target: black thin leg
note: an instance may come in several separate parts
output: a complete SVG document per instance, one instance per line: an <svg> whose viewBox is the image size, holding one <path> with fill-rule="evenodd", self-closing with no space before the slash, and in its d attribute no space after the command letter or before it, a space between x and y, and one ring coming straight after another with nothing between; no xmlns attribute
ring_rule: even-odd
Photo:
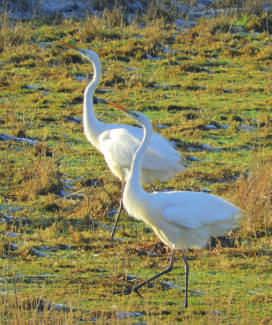
<svg viewBox="0 0 272 325"><path fill-rule="evenodd" d="M138 285L134 287L133 288L132 290L136 292L138 295L142 297L140 293L139 294L139 289L145 285L149 283L163 275L169 272L173 269L174 260L175 252L176 251L172 250L172 254L171 254L169 266L165 269L159 273L148 279L144 281Z"/></svg>
<svg viewBox="0 0 272 325"><path fill-rule="evenodd" d="M121 197L119 202L119 206L117 212L115 216L115 220L113 228L111 234L111 240L115 239L114 238L115 233L117 228L118 223L120 218L121 212L123 208L122 198L123 194L124 185L122 183L121 190Z"/></svg>
<svg viewBox="0 0 272 325"><path fill-rule="evenodd" d="M185 294L184 307L187 308L188 306L188 295L189 279L189 265L187 257L184 254L183 256L183 260L185 264Z"/></svg>
<svg viewBox="0 0 272 325"><path fill-rule="evenodd" d="M117 228L118 223L120 218L121 212L123 208L122 197L121 198L119 204L118 210L117 211L115 217L114 225L111 233L111 240L115 239L114 238L115 233Z"/></svg>

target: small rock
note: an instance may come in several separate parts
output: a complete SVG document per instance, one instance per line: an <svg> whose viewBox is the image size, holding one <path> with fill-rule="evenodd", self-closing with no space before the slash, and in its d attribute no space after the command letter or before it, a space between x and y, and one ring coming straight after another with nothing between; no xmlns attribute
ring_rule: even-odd
<svg viewBox="0 0 272 325"><path fill-rule="evenodd" d="M20 234L15 232L6 232L6 236L12 238L16 238L20 236Z"/></svg>
<svg viewBox="0 0 272 325"><path fill-rule="evenodd" d="M207 124L209 125L205 125L201 127L201 129L206 130L214 130L219 129L213 124Z"/></svg>
<svg viewBox="0 0 272 325"><path fill-rule="evenodd" d="M76 117L70 116L65 119L68 121L69 121L81 124L82 123L82 119L78 117Z"/></svg>
<svg viewBox="0 0 272 325"><path fill-rule="evenodd" d="M56 247L61 250L68 250L72 249L72 246L71 245L63 244L58 244Z"/></svg>
<svg viewBox="0 0 272 325"><path fill-rule="evenodd" d="M43 88L41 85L37 84L28 84L30 85L26 85L22 86L22 88L32 90L42 90Z"/></svg>
<svg viewBox="0 0 272 325"><path fill-rule="evenodd" d="M86 75L78 74L76 74L75 77L76 80L81 81L87 80L87 79Z"/></svg>
<svg viewBox="0 0 272 325"><path fill-rule="evenodd" d="M10 243L8 249L12 251L16 251L19 247L16 243Z"/></svg>
<svg viewBox="0 0 272 325"><path fill-rule="evenodd" d="M32 256L33 255L39 257L48 257L49 255L35 248L31 248L30 252Z"/></svg>
<svg viewBox="0 0 272 325"><path fill-rule="evenodd" d="M137 71L138 69L139 68L133 67L127 67L127 71Z"/></svg>
<svg viewBox="0 0 272 325"><path fill-rule="evenodd" d="M38 143L38 140L27 138L16 137L11 135L1 134L0 135L0 140L5 141L14 141L23 142L34 145Z"/></svg>
<svg viewBox="0 0 272 325"><path fill-rule="evenodd" d="M239 130L245 131L247 132L251 132L256 130L256 127L254 126L243 124L241 126L240 124Z"/></svg>
<svg viewBox="0 0 272 325"><path fill-rule="evenodd" d="M137 317L144 316L144 313L142 312L116 312L116 318L121 320L122 319L133 318Z"/></svg>
<svg viewBox="0 0 272 325"><path fill-rule="evenodd" d="M150 60L155 60L155 61L163 59L161 57L157 56L156 57L148 54L147 53L146 58Z"/></svg>
<svg viewBox="0 0 272 325"><path fill-rule="evenodd" d="M99 187L104 185L104 183L102 179L96 178L92 178L94 179L87 179L87 180L83 182L83 185L91 187Z"/></svg>
<svg viewBox="0 0 272 325"><path fill-rule="evenodd" d="M61 191L60 189L59 195L64 198L68 196L69 196L70 193L62 189Z"/></svg>
<svg viewBox="0 0 272 325"><path fill-rule="evenodd" d="M192 162L196 161L194 162L201 161L200 159L194 156L187 156L186 159L190 161L194 161Z"/></svg>
<svg viewBox="0 0 272 325"><path fill-rule="evenodd" d="M108 217L113 218L116 214L118 210L116 209L111 209L108 213Z"/></svg>
<svg viewBox="0 0 272 325"><path fill-rule="evenodd" d="M232 94L234 91L230 89L223 89L223 92L228 94Z"/></svg>
<svg viewBox="0 0 272 325"><path fill-rule="evenodd" d="M202 291L198 290L190 290L190 295L195 296L203 296L206 294Z"/></svg>
<svg viewBox="0 0 272 325"><path fill-rule="evenodd" d="M238 122L242 122L243 120L240 116L236 115L235 114L232 118L232 120Z"/></svg>
<svg viewBox="0 0 272 325"><path fill-rule="evenodd" d="M162 285L163 289L167 290L172 289L181 289L181 287L170 281L161 281L160 284Z"/></svg>
<svg viewBox="0 0 272 325"><path fill-rule="evenodd" d="M163 52L166 54L176 54L174 53L176 52L169 47L164 47Z"/></svg>
<svg viewBox="0 0 272 325"><path fill-rule="evenodd" d="M39 42L38 45L40 48L44 49L51 46L52 42L48 42L44 41L43 42Z"/></svg>
<svg viewBox="0 0 272 325"><path fill-rule="evenodd" d="M129 281L133 281L137 280L137 277L134 275L129 275L129 273L126 277L126 280Z"/></svg>
<svg viewBox="0 0 272 325"><path fill-rule="evenodd" d="M224 124L220 124L216 122L212 122L212 123L205 125L200 126L200 129L205 130L212 130L223 129L227 129L229 126L225 124L223 125Z"/></svg>
<svg viewBox="0 0 272 325"><path fill-rule="evenodd" d="M202 147L202 149L209 151L219 151L220 149L212 147L212 146L208 144L204 144L200 147Z"/></svg>
<svg viewBox="0 0 272 325"><path fill-rule="evenodd" d="M68 306L64 304L51 304L51 308L50 309L57 311L67 312L71 311L71 308Z"/></svg>
<svg viewBox="0 0 272 325"><path fill-rule="evenodd" d="M5 216L4 218L7 224L8 223L13 223L15 221L15 217L10 215L9 216Z"/></svg>

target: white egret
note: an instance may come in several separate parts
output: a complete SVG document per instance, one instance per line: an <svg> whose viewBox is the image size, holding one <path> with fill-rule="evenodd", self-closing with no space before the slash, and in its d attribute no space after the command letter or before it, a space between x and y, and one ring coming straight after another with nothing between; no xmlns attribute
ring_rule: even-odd
<svg viewBox="0 0 272 325"><path fill-rule="evenodd" d="M131 289L139 294L139 289L143 286L164 274L171 271L173 267L175 250L179 249L184 251L189 248L200 248L204 246L212 235L214 237L222 235L236 227L238 223L240 212L238 207L220 197L204 192L180 191L147 192L142 188L141 178L143 159L152 137L152 125L148 118L144 115L138 112L124 110L135 119L143 126L144 134L143 138L133 157L123 195L123 204L129 215L143 221L150 226L163 243L169 247L172 252L169 266L166 269ZM183 260L185 264L185 273L186 277L185 288L185 308L188 304L189 264L183 252Z"/></svg>
<svg viewBox="0 0 272 325"><path fill-rule="evenodd" d="M132 159L134 153L139 144L142 137L142 128L132 126L123 124L107 124L97 119L94 111L93 102L94 92L100 81L102 72L100 59L97 53L91 50L81 49L69 44L65 44L64 46L77 50L85 58L92 63L94 73L92 79L86 88L84 93L83 114L83 123L84 133L86 137L96 149L102 153L108 166L111 171L121 182L123 188ZM157 133L153 133L149 146L145 153L142 166L142 183L151 183L157 180L167 180L183 170L185 168L183 164L181 155L170 143L170 142ZM118 211L116 215L115 224L111 235L113 239L122 208L122 199L121 197Z"/></svg>

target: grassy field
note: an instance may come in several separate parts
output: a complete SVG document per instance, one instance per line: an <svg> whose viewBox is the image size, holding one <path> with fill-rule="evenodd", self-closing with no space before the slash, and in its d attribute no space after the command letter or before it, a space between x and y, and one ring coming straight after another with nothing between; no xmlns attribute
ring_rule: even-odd
<svg viewBox="0 0 272 325"><path fill-rule="evenodd" d="M110 16L102 19L91 18L83 22L70 21L42 22L36 21L12 24L3 16L0 34L0 162L0 324L206 324L272 324L272 266L271 163L272 151L271 74L272 70L271 17L218 18L202 22L196 27L184 33L157 20L141 28L136 25L124 26ZM144 300L133 294L128 296L123 294L126 288L162 269L167 263L167 251L148 228L123 214L115 242L110 241L110 232L120 193L120 185L107 169L102 157L83 137L81 121L83 92L92 71L91 66L72 50L65 51L56 45L62 42L76 42L79 47L92 49L98 52L103 64L103 79L96 93L98 97L145 112L153 121L154 128L175 143L187 161L188 169L167 183L152 185L157 189L206 190L229 199L241 207L244 212L240 230L229 236L213 242L208 249L188 251L191 268L190 285L190 307L186 310L182 307L184 276L181 255L177 255L177 262L174 271L143 291ZM99 102L96 106L97 114L102 121L134 122ZM22 138L37 140L25 142Z"/></svg>

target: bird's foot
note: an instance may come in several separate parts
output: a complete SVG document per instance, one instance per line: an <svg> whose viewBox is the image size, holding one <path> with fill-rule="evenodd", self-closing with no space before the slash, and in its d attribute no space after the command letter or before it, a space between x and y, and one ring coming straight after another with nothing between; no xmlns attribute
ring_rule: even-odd
<svg viewBox="0 0 272 325"><path fill-rule="evenodd" d="M139 288L135 287L134 286L133 291L136 292L139 297L143 299L144 298L142 294L139 292Z"/></svg>
<svg viewBox="0 0 272 325"><path fill-rule="evenodd" d="M138 296L142 298L143 298L143 297L139 291L139 287L138 289L137 286L135 287L128 287L124 290L124 294L127 295L128 295L134 292L137 293Z"/></svg>

